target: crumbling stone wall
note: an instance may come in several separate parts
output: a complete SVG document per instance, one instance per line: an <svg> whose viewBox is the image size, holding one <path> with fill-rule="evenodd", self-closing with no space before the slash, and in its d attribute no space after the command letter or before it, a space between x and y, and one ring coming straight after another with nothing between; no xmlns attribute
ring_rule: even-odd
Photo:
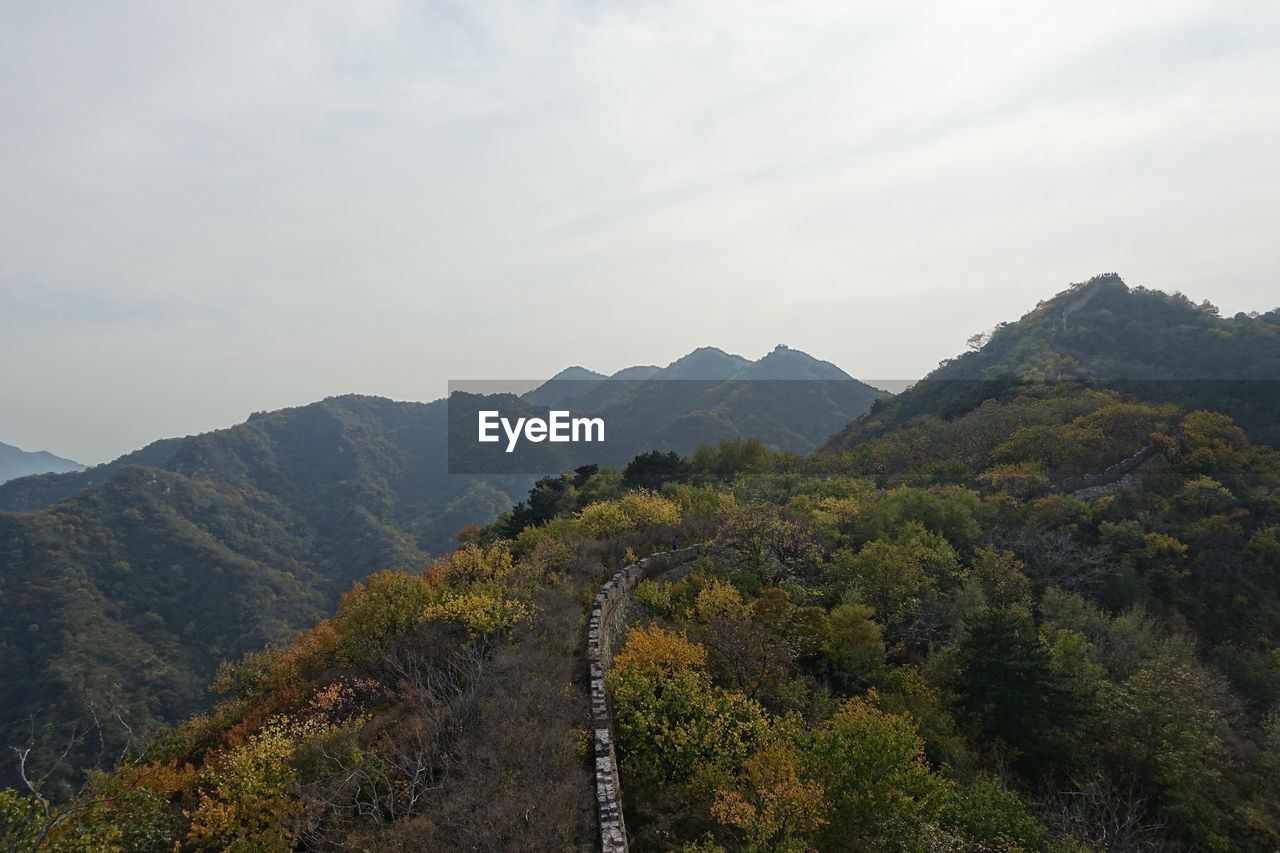
<svg viewBox="0 0 1280 853"><path fill-rule="evenodd" d="M1060 483L1062 490L1079 499L1089 500L1108 494L1113 494L1125 488L1136 488L1140 482L1135 472L1144 465L1155 460L1162 452L1156 445L1148 445L1132 456L1110 466L1101 472L1088 474L1082 477L1071 477Z"/></svg>
<svg viewBox="0 0 1280 853"><path fill-rule="evenodd" d="M603 678L612 663L615 644L620 642L633 592L640 581L656 576L695 559L701 552L701 546L692 547L654 554L616 572L594 598L588 626L587 657L590 674L590 696L595 768L597 814L603 853L626 853L627 843L621 805L621 794L613 736L614 728Z"/></svg>

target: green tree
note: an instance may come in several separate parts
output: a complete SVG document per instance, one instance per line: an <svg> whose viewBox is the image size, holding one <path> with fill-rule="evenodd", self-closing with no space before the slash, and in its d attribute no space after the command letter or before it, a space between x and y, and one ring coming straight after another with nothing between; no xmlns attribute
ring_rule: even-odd
<svg viewBox="0 0 1280 853"><path fill-rule="evenodd" d="M959 707L983 738L999 738L1017 751L1017 766L1032 779L1053 769L1066 770L1081 759L1075 736L1083 724L1086 710L1077 691L1055 670L1050 650L1043 642L1030 616L1024 611L995 608L975 615L969 622L967 634L960 640L955 685Z"/></svg>
<svg viewBox="0 0 1280 853"><path fill-rule="evenodd" d="M662 453L656 449L636 456L622 470L622 483L625 488L659 491L665 483L680 482L688 478L688 467L683 457L673 451Z"/></svg>
<svg viewBox="0 0 1280 853"><path fill-rule="evenodd" d="M874 694L868 700L856 699L846 701L832 719L812 734L805 751L805 776L821 784L828 800L827 821L818 834L816 848L824 850L899 850L921 848L924 829L940 815L951 784L928 768L923 755L923 744L910 717L880 712L873 704Z"/></svg>

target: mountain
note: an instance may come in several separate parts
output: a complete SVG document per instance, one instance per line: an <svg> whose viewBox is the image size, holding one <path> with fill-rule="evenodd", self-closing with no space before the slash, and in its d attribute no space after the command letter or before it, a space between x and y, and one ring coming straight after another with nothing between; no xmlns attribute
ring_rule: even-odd
<svg viewBox="0 0 1280 853"><path fill-rule="evenodd" d="M78 463L44 451L24 451L19 448L0 442L0 484L13 479L34 474L61 473L84 470L84 466Z"/></svg>
<svg viewBox="0 0 1280 853"><path fill-rule="evenodd" d="M351 396L255 416L233 428L170 441L86 472L20 479L1 486L8 505L29 506L36 496L65 498L33 512L0 512L0 607L22 616L0 621L0 677L5 685L0 733L6 743L24 742L30 719L56 730L85 716L88 707L120 710L125 719L145 730L156 721L174 720L207 704L205 688L219 662L269 641L281 641L326 613L351 582L383 567L418 565L448 540L445 531L503 511L526 479L451 480L444 466L445 403L419 404Z"/></svg>
<svg viewBox="0 0 1280 853"><path fill-rule="evenodd" d="M128 465L161 467L188 438L170 438L156 441L107 463L64 473L35 474L0 483L0 511L24 512L38 510L75 495L96 484L103 482L114 472Z"/></svg>
<svg viewBox="0 0 1280 853"><path fill-rule="evenodd" d="M1265 363L1274 323L1266 316L1221 319L1208 307L1103 281L1071 289L942 367L899 401L886 400L814 455L770 451L757 442L724 441L682 459L647 452L622 474L587 467L538 480L524 502L421 571L375 573L345 592L337 610L284 647L266 648L220 670L214 686L228 697L57 810L51 846L76 850L107 837L121 849L599 849L624 822L629 849L980 850L1275 850L1280 834L1280 717L1280 450L1254 442L1226 415L1169 402L1213 403L1222 366L1249 355ZM0 559L24 559L38 536L48 552L2 590L23 615L3 637L6 659L25 660L47 627L70 653L16 686L51 701L70 698L53 674L91 695L113 689L159 715L185 686L172 653L266 634L255 616L314 590L331 579L311 569L342 541L363 554L359 523L412 499L399 471L420 457L404 443L418 416L386 401L346 398L262 417L194 453L184 442L182 472L126 465L78 497L0 527ZM820 362L782 348L754 363L708 349L675 363L701 377L625 382L588 374L577 397L563 378L550 396L579 408L591 400L619 427L642 420L663 431L696 415L738 428L798 411L813 420L830 382L861 389ZM39 797L3 793L6 839L38 839L47 811ZM526 397L454 395L449 408L494 406L524 418L546 410ZM359 501L365 511L322 542L320 513ZM124 595L98 605L120 585L136 600L127 625L118 621ZM160 546L168 552L153 564L120 557ZM1149 360L1167 336L1190 351ZM694 547L639 561L675 540ZM627 483L657 482L663 493L627 491ZM228 496L212 486L215 476L240 484ZM172 649L158 643L182 623Z"/></svg>
<svg viewBox="0 0 1280 853"><path fill-rule="evenodd" d="M586 380L556 377L523 397L527 401L553 400L577 413L602 416L618 442L597 461L620 466L640 448L690 453L709 436L758 438L773 449L799 453L814 451L830 435L886 394L856 380L835 365L781 345L755 362L710 346L698 349L664 367L630 367L602 380L597 373Z"/></svg>
<svg viewBox="0 0 1280 853"><path fill-rule="evenodd" d="M785 380L838 381L852 378L832 363L816 359L803 352L781 344L757 362L747 365L737 377L759 380Z"/></svg>
<svg viewBox="0 0 1280 853"><path fill-rule="evenodd" d="M702 347L671 363L658 376L668 379L701 380L724 380L732 378L753 363L740 356L727 353L715 347Z"/></svg>
<svg viewBox="0 0 1280 853"><path fill-rule="evenodd" d="M220 671L215 686L228 697L60 808L51 849L87 849L104 837L129 850L613 850L616 826L632 850L1273 851L1280 836L1280 651L1280 451L1251 441L1225 414L1141 403L1087 381L1017 381L948 419L927 413L846 448L800 457L733 440L682 459L646 453L624 475L587 468L539 480L519 508L421 571L380 572L353 586L336 610L286 647L255 652ZM231 627L245 630L246 603L205 585L185 595L224 598L188 630L217 640ZM6 839L37 837L46 810L36 797L4 794ZM126 495L188 493L179 503L214 501L179 477L138 468ZM256 579L211 553L248 595L286 594L295 569ZM636 474L663 474L663 494L625 490ZM229 530L250 530L252 507L226 506ZM87 601L84 584L71 584L61 606ZM537 411L532 402L503 397L513 414ZM277 534L278 558L289 559L288 536ZM110 547L97 530L83 544ZM139 579L140 595L164 577ZM131 522L155 515L145 504Z"/></svg>
<svg viewBox="0 0 1280 853"><path fill-rule="evenodd" d="M1105 274L1072 286L1033 309L1016 322L999 324L992 332L971 338L972 351L944 362L919 383L900 395L879 400L870 412L832 438L831 448L847 447L925 417L951 419L970 411L984 399L1006 397L1027 385L1060 383L1114 389L1141 401L1174 403L1185 410L1204 409L1224 412L1236 420L1253 439L1280 446L1280 310L1224 317L1209 303L1196 304L1185 296L1128 286L1117 274Z"/></svg>
<svg viewBox="0 0 1280 853"><path fill-rule="evenodd" d="M655 365L639 365L622 369L612 374L609 378L617 380L641 380L651 378L663 369Z"/></svg>
<svg viewBox="0 0 1280 853"><path fill-rule="evenodd" d="M557 404L562 398L561 389L568 387L578 387L579 383L590 384L609 378L603 374L578 366L572 366L559 372L537 388L523 395L524 399L539 405L552 406Z"/></svg>
<svg viewBox="0 0 1280 853"><path fill-rule="evenodd" d="M618 380L573 367L542 388L607 386L627 392L601 408L610 423L609 454L578 460L552 454L538 472L450 474L449 414L485 403L530 416L547 410L533 399L455 395L454 399L414 404L354 395L252 416L243 424L199 435L160 441L106 464L76 472L25 477L0 485L0 606L23 616L0 621L1 736L6 744L23 742L33 718L55 731L89 707L117 708L136 726L177 719L209 704L204 689L220 661L289 636L326 614L351 583L385 567L415 567L455 545L454 534L470 523L488 523L530 487L537 473L554 473L586 460L619 466L649 448L693 450L699 443L752 435L781 450L804 451L869 406L880 393L794 350L786 357L793 381L774 353L757 363L714 350L700 350L662 370L631 369ZM660 380L670 374L737 378ZM749 379L757 369L771 378Z"/></svg>

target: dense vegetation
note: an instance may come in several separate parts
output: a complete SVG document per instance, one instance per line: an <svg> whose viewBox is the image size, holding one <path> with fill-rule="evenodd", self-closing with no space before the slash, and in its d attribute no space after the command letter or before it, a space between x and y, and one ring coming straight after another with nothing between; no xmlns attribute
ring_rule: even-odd
<svg viewBox="0 0 1280 853"><path fill-rule="evenodd" d="M0 623L0 744L39 743L36 756L57 755L75 728L96 727L95 718L121 716L137 733L210 707L207 685L219 662L271 641L284 641L325 615L351 583L383 568L416 565L453 547L455 532L468 523L491 521L534 481L528 474L463 476L448 473L448 406L349 395L294 409L255 414L245 424L193 437L164 440L89 471L24 478L0 485L0 605L8 615ZM876 392L803 353L780 349L757 362L702 349L639 382L606 383L613 447L623 461L648 446L635 437L671 426L688 445L751 427L768 428L778 447L813 448L847 419L867 409ZM91 762L97 750L92 737L73 750L78 763ZM823 382L770 382L755 388L738 380L819 377ZM117 724L105 733L113 750L123 745L124 733ZM0 785L16 782L12 765L0 763ZM807 389L800 398L782 393L792 386ZM552 459L545 471L561 470L564 462ZM543 392L570 390L552 383Z"/></svg>
<svg viewBox="0 0 1280 853"><path fill-rule="evenodd" d="M783 465L734 479L714 547L694 573L638 589L652 626L635 628L610 675L622 749L628 825L639 849L1093 849L1273 849L1280 837L1280 653L1280 494L1280 453L1251 444L1225 416L1135 405L1094 393L1081 397L1054 390L1045 398L989 404L972 416L1006 423L1004 437L978 472L943 463L910 486L857 477L858 454ZM1047 449L1069 448L1058 471L1131 453L1152 439L1161 443L1164 461L1143 468L1141 486L1085 502L1054 490L1040 471ZM890 481L919 477L910 469Z"/></svg>
<svg viewBox="0 0 1280 853"><path fill-rule="evenodd" d="M988 397L1006 394L1017 385L1069 381L1114 389L1147 403L1174 402L1187 411L1202 409L1228 414L1256 440L1280 446L1280 310L1224 317L1207 301L1198 305L1182 295L1126 286L1117 275L1104 275L1074 286L1035 308L1016 323L1000 323L990 332L973 335L970 351L946 362L906 393L878 401L870 414L852 423L829 443L844 448L871 436L888 432L923 417L947 419L966 413Z"/></svg>
<svg viewBox="0 0 1280 853"><path fill-rule="evenodd" d="M224 700L157 741L136 746L70 796L41 781L0 794L0 839L19 850L586 849L594 843L589 718L581 651L587 605L601 581L633 557L679 541L706 543L699 561L641 584L607 682L615 721L627 826L634 849L705 851L1010 851L1273 850L1280 846L1280 474L1280 451L1256 442L1226 414L1185 406L1178 385L1167 400L1077 374L970 385L931 383L871 413L820 453L801 457L734 437L689 453L645 452L617 470L592 465L537 481L524 499L489 525L463 528L458 550L419 569L379 572L354 584L331 617L296 638L222 667L214 686ZM1085 309L1121 292L1105 279ZM261 582L310 584L299 572ZM1271 319L1243 318L1263 338ZM285 550L263 562L292 566ZM180 487L157 478L156 493Z"/></svg>
<svg viewBox="0 0 1280 853"><path fill-rule="evenodd" d="M1225 416L1129 403L1099 391L1069 394L1058 388L981 407L969 417L1004 426L983 467L955 463L885 472L890 436L861 453L799 458L735 440L678 462L662 493L628 490L620 473L587 469L539 483L528 501L547 513L513 533L514 513L487 529L470 528L463 549L418 574L380 573L347 593L335 615L293 643L224 668L216 686L231 698L89 788L105 802L45 818L40 802L8 794L8 820L32 833L62 815L49 836L58 844L155 832L150 848L277 849L434 844L558 850L590 839L588 760L578 644L585 603L599 581L629 556L679 537L711 543L693 570L640 585L641 613L608 677L617 723L629 829L636 849L999 849L1012 850L1271 849L1280 839L1280 654L1280 453L1251 443ZM1162 454L1141 470L1141 484L1086 502L1057 491L1039 470L1080 472L1152 442ZM629 467L633 476L665 467L650 454ZM871 459L882 481L857 468Z"/></svg>
<svg viewBox="0 0 1280 853"><path fill-rule="evenodd" d="M356 584L341 600L335 614L285 646L269 647L221 668L213 687L226 697L209 715L191 718L162 740L129 752L114 770L92 774L84 790L68 800L9 791L0 793L0 843L17 850L204 850L267 851L296 849L512 849L558 851L583 846L594 831L580 643L585 603L606 575L638 551L652 551L681 531L681 504L649 493L629 493L556 521L554 537L541 528L512 540L473 542L416 572L382 571Z"/></svg>

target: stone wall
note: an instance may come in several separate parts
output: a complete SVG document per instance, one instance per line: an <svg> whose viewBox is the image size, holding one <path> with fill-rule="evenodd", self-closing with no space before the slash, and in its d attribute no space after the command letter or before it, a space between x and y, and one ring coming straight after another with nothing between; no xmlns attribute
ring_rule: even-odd
<svg viewBox="0 0 1280 853"><path fill-rule="evenodd" d="M1133 455L1109 467L1103 471L1066 479L1060 485L1061 489L1074 497L1084 500L1088 500L1107 494L1112 494L1125 487L1136 487L1138 480L1134 473L1147 463L1153 461L1162 452L1154 445L1148 445Z"/></svg>
<svg viewBox="0 0 1280 853"><path fill-rule="evenodd" d="M626 853L627 843L621 805L621 794L613 736L614 728L603 678L613 661L614 646L622 639L625 618L635 588L641 580L651 578L695 559L701 552L700 545L649 556L616 572L595 597L588 624L587 657L590 674L590 696L595 768L597 813L603 853Z"/></svg>

